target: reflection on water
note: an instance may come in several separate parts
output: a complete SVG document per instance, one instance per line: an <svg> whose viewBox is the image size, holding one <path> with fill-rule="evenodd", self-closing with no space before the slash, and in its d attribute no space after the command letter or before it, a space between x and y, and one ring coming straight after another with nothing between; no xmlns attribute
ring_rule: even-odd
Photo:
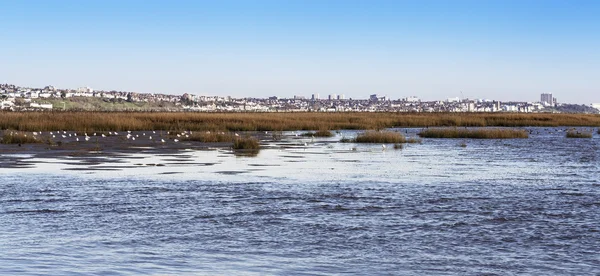
<svg viewBox="0 0 600 276"><path fill-rule="evenodd" d="M132 153L90 156L70 156L44 157L2 154L2 159L23 165L0 168L0 274L242 274L336 274L340 273L424 275L437 274L560 274L593 275L599 273L600 209L599 136L592 139L566 139L558 129L534 128L530 139L504 140L444 140L424 139L422 144L408 144L401 151L379 146L336 143L343 136L353 136L354 132L342 131L337 137L314 140L289 135L279 141L266 142L256 157L240 157L225 149L155 152L148 148ZM401 130L411 136L417 130Z"/></svg>

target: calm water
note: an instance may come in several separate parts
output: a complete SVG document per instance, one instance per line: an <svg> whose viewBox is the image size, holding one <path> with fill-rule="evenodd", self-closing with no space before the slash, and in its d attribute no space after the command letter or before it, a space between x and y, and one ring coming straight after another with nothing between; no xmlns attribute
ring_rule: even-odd
<svg viewBox="0 0 600 276"><path fill-rule="evenodd" d="M271 143L256 157L237 157L224 150L184 151L176 155L140 153L108 158L99 163L83 162L73 157L35 158L24 155L14 156L35 165L28 168L0 169L0 275L55 274L172 274L229 275L233 274L324 275L336 274L461 275L600 275L600 137L595 133L593 139L565 139L562 131L539 128L526 140L425 140L419 145L408 145L402 150L382 149L381 145L359 145L335 143L340 137L311 141L292 136L279 143ZM457 146L465 141L468 147Z"/></svg>

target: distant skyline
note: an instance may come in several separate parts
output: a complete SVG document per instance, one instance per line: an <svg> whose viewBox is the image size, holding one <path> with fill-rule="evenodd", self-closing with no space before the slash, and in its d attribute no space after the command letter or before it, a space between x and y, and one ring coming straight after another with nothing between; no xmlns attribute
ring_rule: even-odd
<svg viewBox="0 0 600 276"><path fill-rule="evenodd" d="M52 1L32 0L15 1L0 0L0 81L24 86L72 88L87 86L101 90L115 90L151 93L212 95L242 97L284 97L337 94L344 94L348 98L367 98L369 94L386 95L393 99L414 95L425 100L437 100L454 97L483 98L500 100L539 101L541 93L551 93L561 102L587 104L600 102L600 1L516 0L487 0L358 1L348 0L249 1L57 0Z"/></svg>

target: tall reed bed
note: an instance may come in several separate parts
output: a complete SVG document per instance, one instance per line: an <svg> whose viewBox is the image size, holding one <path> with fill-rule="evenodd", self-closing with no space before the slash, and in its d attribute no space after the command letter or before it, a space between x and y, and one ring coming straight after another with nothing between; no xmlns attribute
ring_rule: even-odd
<svg viewBox="0 0 600 276"><path fill-rule="evenodd" d="M524 138L528 138L528 132L524 130L510 129L500 129L496 128L492 129L469 129L447 128L433 128L424 130L418 133L419 136L425 138L459 138L482 139L503 139Z"/></svg>
<svg viewBox="0 0 600 276"><path fill-rule="evenodd" d="M511 127L532 126L600 126L600 115L578 114L525 114L503 113L319 113L174 113L161 112L159 113L129 112L0 112L0 129L13 129L23 131L52 131L61 130L84 131L130 131L151 130L176 131L186 130L199 131L277 131L331 129L382 129L394 127L426 127L465 126L474 127L497 126Z"/></svg>

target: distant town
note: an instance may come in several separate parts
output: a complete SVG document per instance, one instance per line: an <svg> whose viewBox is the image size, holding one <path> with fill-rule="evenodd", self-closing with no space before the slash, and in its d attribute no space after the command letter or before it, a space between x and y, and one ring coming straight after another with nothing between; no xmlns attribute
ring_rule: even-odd
<svg viewBox="0 0 600 276"><path fill-rule="evenodd" d="M510 112L533 113L600 113L600 103L584 105L561 103L550 93L542 93L538 102L521 102L515 101L503 102L495 100L461 98L457 97L434 101L424 101L416 96L394 99L381 95L373 94L364 99L355 99L347 98L342 94L332 94L322 97L318 93L307 96L294 96L290 98L280 98L276 96L265 98L234 98L227 96L212 96L188 94L178 95L142 93L117 91L96 91L88 86L75 89L61 89L51 86L40 88L22 87L11 84L0 84L0 109L14 111L41 111L45 110L66 111L174 111L209 112Z"/></svg>

